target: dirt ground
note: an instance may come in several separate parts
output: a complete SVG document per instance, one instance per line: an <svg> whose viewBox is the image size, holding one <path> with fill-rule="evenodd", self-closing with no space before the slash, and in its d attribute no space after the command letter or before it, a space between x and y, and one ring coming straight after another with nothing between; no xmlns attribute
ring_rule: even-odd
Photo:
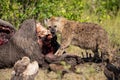
<svg viewBox="0 0 120 80"><path fill-rule="evenodd" d="M51 71L52 72L47 73L47 70L45 70L39 69L39 72L35 79L35 80L106 80L106 78L104 74L102 69L103 69L101 65L101 67L97 65L100 65L98 64L96 65L95 63L90 64L88 63L84 64L81 64L75 67L77 67L77 72L78 70L79 74L73 73L74 72L67 73L64 75L62 79L60 77L60 73L59 72L55 72ZM0 80L10 80L12 69L13 68L9 68L5 69L0 69Z"/></svg>

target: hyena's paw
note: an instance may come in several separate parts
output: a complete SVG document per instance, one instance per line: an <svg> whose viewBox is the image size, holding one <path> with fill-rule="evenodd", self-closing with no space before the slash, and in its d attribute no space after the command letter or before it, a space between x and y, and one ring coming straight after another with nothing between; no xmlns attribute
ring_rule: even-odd
<svg viewBox="0 0 120 80"><path fill-rule="evenodd" d="M54 54L57 56L61 56L64 52L64 50L60 50L60 49Z"/></svg>

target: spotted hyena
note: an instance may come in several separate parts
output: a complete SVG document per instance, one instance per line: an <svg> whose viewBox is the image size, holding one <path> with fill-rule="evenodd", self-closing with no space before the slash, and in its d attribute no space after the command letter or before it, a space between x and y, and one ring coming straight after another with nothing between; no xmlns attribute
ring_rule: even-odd
<svg viewBox="0 0 120 80"><path fill-rule="evenodd" d="M98 56L98 52L100 49L102 56L103 59L107 59L111 57L109 46L109 41L107 32L99 25L94 23L82 23L75 21L65 19L67 18L59 17L52 17L49 19L45 20L45 23L50 30L52 31L56 31L61 34L62 38L61 39L61 46L57 51L55 54L56 55L62 55L65 49L71 44L79 47L83 49L91 49L94 53L95 55L93 56Z"/></svg>

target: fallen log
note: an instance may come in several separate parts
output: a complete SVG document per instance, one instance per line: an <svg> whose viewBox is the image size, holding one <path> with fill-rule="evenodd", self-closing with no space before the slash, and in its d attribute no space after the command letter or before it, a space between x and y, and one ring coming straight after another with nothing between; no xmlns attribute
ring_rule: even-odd
<svg viewBox="0 0 120 80"><path fill-rule="evenodd" d="M99 56L98 61L99 62L96 62L95 58L94 60L94 57L89 56L91 57L83 57L85 58L75 55L71 55L68 53L66 53L60 56L55 56L55 58L52 58L52 59L48 57L45 57L45 61L50 64L55 63L57 63L55 64L62 62L60 61L65 61L67 63L71 65L75 65L87 62L101 63L102 61L102 60Z"/></svg>

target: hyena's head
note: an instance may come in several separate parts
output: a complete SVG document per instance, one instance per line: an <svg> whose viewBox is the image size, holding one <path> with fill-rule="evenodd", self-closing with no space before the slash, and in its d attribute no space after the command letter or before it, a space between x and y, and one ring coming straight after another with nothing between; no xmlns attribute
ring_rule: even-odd
<svg viewBox="0 0 120 80"><path fill-rule="evenodd" d="M62 17L52 17L49 19L47 19L43 22L45 22L45 24L50 31L52 32L50 33L54 33L57 32L62 33L62 31L64 27L64 25L66 21L66 19Z"/></svg>

